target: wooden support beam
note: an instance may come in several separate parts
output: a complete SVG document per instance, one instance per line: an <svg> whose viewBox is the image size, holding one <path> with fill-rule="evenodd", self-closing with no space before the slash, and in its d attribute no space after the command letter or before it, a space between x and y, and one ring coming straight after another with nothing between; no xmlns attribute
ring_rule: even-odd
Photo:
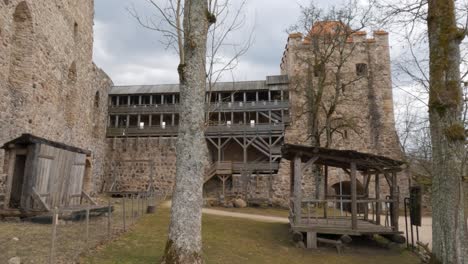
<svg viewBox="0 0 468 264"><path fill-rule="evenodd" d="M306 163L302 168L302 173L303 173L318 160L318 156L314 156L316 157L313 157L306 162Z"/></svg>
<svg viewBox="0 0 468 264"><path fill-rule="evenodd" d="M368 173L366 173L365 178L365 194L369 195L367 194L369 194L369 189L370 181L372 177L372 175Z"/></svg>
<svg viewBox="0 0 468 264"><path fill-rule="evenodd" d="M380 200L380 180L379 176L381 176L377 173L375 176L375 198L376 200ZM379 225L381 224L380 214L381 212L381 204L380 202L376 202L375 211L374 213L376 214L376 224Z"/></svg>
<svg viewBox="0 0 468 264"><path fill-rule="evenodd" d="M301 223L302 193L302 166L301 157L298 155L294 157L294 162L292 163L294 167L293 171L294 183L294 223L297 225Z"/></svg>
<svg viewBox="0 0 468 264"><path fill-rule="evenodd" d="M352 229L355 230L357 229L357 189L356 170L356 163L352 162L351 165L351 201L352 225Z"/></svg>
<svg viewBox="0 0 468 264"><path fill-rule="evenodd" d="M325 169L324 176L324 198L327 199L328 193L328 166L325 166L324 171ZM324 209L323 207L324 213L324 218L328 219L327 211L327 207L328 207L327 203L324 203Z"/></svg>
<svg viewBox="0 0 468 264"><path fill-rule="evenodd" d="M392 181L391 194L391 198L393 201L393 203L391 203L392 207L392 226L394 230L395 231L399 231L399 193L397 181L397 176L395 172L393 172L391 177Z"/></svg>
<svg viewBox="0 0 468 264"><path fill-rule="evenodd" d="M89 201L92 205L97 205L97 203L92 199L90 195L83 191L82 192L82 197Z"/></svg>
<svg viewBox="0 0 468 264"><path fill-rule="evenodd" d="M307 243L306 247L308 248L315 249L317 248L317 233L315 232L307 232Z"/></svg>
<svg viewBox="0 0 468 264"><path fill-rule="evenodd" d="M46 211L50 211L50 207L47 204L42 198L35 188L34 186L32 189L31 197L34 198L32 199L41 205Z"/></svg>

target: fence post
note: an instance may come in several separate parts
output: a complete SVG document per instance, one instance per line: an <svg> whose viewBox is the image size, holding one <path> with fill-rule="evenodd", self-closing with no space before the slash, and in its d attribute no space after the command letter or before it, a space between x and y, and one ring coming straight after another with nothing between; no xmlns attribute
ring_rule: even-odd
<svg viewBox="0 0 468 264"><path fill-rule="evenodd" d="M126 194L125 196L124 194L122 203L123 209L123 227L125 233L126 230L126 210L125 206L126 198Z"/></svg>
<svg viewBox="0 0 468 264"><path fill-rule="evenodd" d="M86 236L85 240L85 244L86 250L87 251L89 247L88 248L89 238L89 226L90 210L90 206L88 205L86 209L86 231L85 236Z"/></svg>
<svg viewBox="0 0 468 264"><path fill-rule="evenodd" d="M58 218L58 209L56 206L53 210L52 219L52 236L51 240L50 257L49 263L51 264L55 263L55 244L57 228Z"/></svg>
<svg viewBox="0 0 468 264"><path fill-rule="evenodd" d="M111 198L109 195L108 202L108 218L107 225L108 239L111 239L111 216L112 212L111 205Z"/></svg>
<svg viewBox="0 0 468 264"><path fill-rule="evenodd" d="M131 222L133 226L134 223L134 196L132 193L131 198Z"/></svg>

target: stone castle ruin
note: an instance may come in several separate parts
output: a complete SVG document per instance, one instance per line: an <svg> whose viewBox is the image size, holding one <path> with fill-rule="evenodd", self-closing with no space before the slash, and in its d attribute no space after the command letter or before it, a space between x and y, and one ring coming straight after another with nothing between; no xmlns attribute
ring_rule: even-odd
<svg viewBox="0 0 468 264"><path fill-rule="evenodd" d="M0 93L4 97L0 102L0 145L26 134L85 150L87 154L82 186L90 195L105 192L132 192L153 189L170 195L174 183L176 168L175 144L179 119L179 85L114 86L108 76L92 62L94 5L92 1L77 1L13 0L0 2ZM290 188L290 175L289 162L281 157L281 146L286 143L310 145L310 120L304 112L307 104L307 83L305 74L311 66L304 63L319 36L312 30L309 35L293 34L289 36L281 64L281 76L267 76L264 80L243 82L216 83L211 93L207 93L207 126L206 139L210 152L204 186L205 196L217 199L241 197L249 201L263 201L284 206L288 203ZM343 127L330 147L372 153L398 159L402 157L394 124L388 33L377 30L370 39L365 32L355 32L345 42L352 52L350 58L343 66L343 81L359 78L342 91L344 101L338 105L335 116L354 119L353 127ZM346 175L337 171L330 174L331 191L347 188ZM4 169L0 171L0 194L12 189L7 180L11 173L5 161ZM313 195L319 191L317 180L314 185L304 184L304 194ZM408 178L399 176L402 196L407 192ZM0 151L0 160L5 160L5 153ZM304 177L313 177L310 170Z"/></svg>

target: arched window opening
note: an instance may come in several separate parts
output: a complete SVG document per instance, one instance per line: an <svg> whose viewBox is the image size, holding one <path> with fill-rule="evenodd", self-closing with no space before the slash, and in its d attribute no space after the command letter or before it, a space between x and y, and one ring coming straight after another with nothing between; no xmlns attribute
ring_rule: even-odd
<svg viewBox="0 0 468 264"><path fill-rule="evenodd" d="M94 105L97 109L99 107L100 103L100 94L98 90L95 94L94 101Z"/></svg>
<svg viewBox="0 0 468 264"><path fill-rule="evenodd" d="M10 61L9 79L9 83L12 88L23 88L32 85L32 76L33 68L32 70L33 46L33 25L31 13L27 3L25 1L18 3L13 16L13 30Z"/></svg>
<svg viewBox="0 0 468 264"><path fill-rule="evenodd" d="M78 40L79 31L79 27L77 22L75 22L73 28L73 35L75 42Z"/></svg>

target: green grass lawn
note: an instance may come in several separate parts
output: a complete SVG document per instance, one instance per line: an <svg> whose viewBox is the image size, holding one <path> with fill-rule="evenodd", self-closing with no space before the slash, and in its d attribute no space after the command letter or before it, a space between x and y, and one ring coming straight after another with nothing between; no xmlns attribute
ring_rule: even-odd
<svg viewBox="0 0 468 264"><path fill-rule="evenodd" d="M291 244L287 224L266 223L234 218L204 215L203 220L203 255L206 263L254 263L258 264L269 263L319 263L323 264L332 263L365 263L394 264L419 263L418 259L407 251L394 251L370 245L361 245L348 248L339 256L333 248L323 248L316 250L297 249ZM141 219L132 230L117 240L99 249L91 255L82 259L82 263L97 263L101 264L112 263L158 263L162 256L166 240L169 221L169 209L161 208L156 215L146 216Z"/></svg>

